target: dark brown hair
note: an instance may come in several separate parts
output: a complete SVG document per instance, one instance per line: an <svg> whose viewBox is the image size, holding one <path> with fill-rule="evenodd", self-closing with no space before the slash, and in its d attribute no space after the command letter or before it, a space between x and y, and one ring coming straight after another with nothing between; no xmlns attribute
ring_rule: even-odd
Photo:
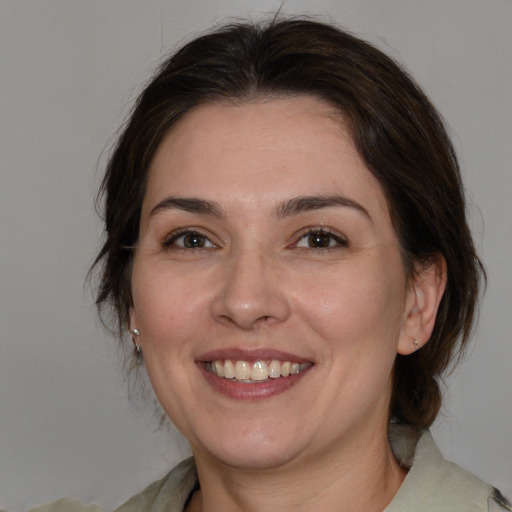
<svg viewBox="0 0 512 512"><path fill-rule="evenodd" d="M471 331L483 268L476 254L466 218L464 193L456 156L439 115L417 85L399 65L371 45L331 25L303 19L289 19L262 24L240 23L226 26L192 41L166 60L140 96L111 156L100 192L104 198L106 239L94 265L102 264L96 300L100 312L108 305L116 316L120 337L127 326L131 295L130 272L134 246L137 241L142 204L151 161L162 139L180 118L197 105L208 102L241 102L263 97L304 94L322 99L340 111L348 125L357 148L368 168L383 187L401 245L404 263L409 276L413 274L414 264L427 263L441 253L447 261L448 280L431 339L422 349L409 356L398 356L395 364L390 416L399 421L422 427L431 425L442 403L438 380L456 354L466 345Z"/></svg>

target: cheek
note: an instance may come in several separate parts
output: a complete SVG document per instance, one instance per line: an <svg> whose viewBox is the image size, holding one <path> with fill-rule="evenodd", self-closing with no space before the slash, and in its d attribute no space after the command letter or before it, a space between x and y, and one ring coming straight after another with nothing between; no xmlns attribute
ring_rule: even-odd
<svg viewBox="0 0 512 512"><path fill-rule="evenodd" d="M294 295L295 301L312 326L326 337L342 343L357 339L359 346L368 338L375 336L382 338L396 335L401 326L404 298L403 275L399 272L385 271L382 265L374 265L352 264L328 272L323 276L317 274L308 278L296 279L297 286Z"/></svg>
<svg viewBox="0 0 512 512"><path fill-rule="evenodd" d="M185 277L165 269L147 271L147 269L135 267L132 282L134 308L137 318L138 326L152 346L174 346L183 344L196 333L202 317L207 309L209 299L205 285L201 280Z"/></svg>

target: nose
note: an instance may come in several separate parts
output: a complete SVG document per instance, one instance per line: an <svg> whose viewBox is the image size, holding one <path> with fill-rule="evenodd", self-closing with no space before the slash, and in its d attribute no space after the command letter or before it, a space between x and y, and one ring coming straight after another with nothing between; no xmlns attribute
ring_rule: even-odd
<svg viewBox="0 0 512 512"><path fill-rule="evenodd" d="M261 254L254 250L247 250L243 254L233 255L232 259L226 266L222 278L220 289L211 303L212 313L217 320L226 323L233 324L244 330L251 330L260 325L284 322L290 314L289 304L284 293L283 284L274 265Z"/></svg>

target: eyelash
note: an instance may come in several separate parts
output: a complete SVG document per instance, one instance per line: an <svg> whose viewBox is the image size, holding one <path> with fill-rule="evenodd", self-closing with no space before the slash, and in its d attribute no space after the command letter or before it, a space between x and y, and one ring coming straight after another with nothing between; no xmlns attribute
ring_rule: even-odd
<svg viewBox="0 0 512 512"><path fill-rule="evenodd" d="M318 251L334 250L340 248L349 246L346 239L327 228L322 227L320 228L309 228L300 234L297 241L288 247L295 249L308 249ZM204 234L197 230L186 228L171 233L163 242L162 246L166 249L172 248L185 251L217 248L217 246ZM309 245L307 247L299 245L302 242L315 235L318 237L325 237L324 240L329 244L326 246L321 246L317 247ZM184 241L186 236L196 236L206 245L194 247L186 247ZM183 246L176 244L179 239L183 239Z"/></svg>
<svg viewBox="0 0 512 512"><path fill-rule="evenodd" d="M179 230L172 233L164 240L162 244L165 249L172 248L189 251L191 250L206 249L216 248L217 246L205 235L199 231L193 229L185 228L180 230ZM181 246L176 243L180 238L184 239L188 236L195 236L200 238L204 240L204 242L212 245L206 247L202 246L198 247L189 247Z"/></svg>
<svg viewBox="0 0 512 512"><path fill-rule="evenodd" d="M298 241L292 244L291 248L308 249L316 251L320 251L333 250L348 246L348 243L346 239L338 234L334 233L328 228L320 227L322 228L309 228L305 231L300 234ZM300 242L304 240L305 241L310 237L315 236L313 235L324 237L326 237L329 245L327 246L315 247L308 245L308 247L304 247L299 245ZM331 243L334 241L335 242L332 246Z"/></svg>

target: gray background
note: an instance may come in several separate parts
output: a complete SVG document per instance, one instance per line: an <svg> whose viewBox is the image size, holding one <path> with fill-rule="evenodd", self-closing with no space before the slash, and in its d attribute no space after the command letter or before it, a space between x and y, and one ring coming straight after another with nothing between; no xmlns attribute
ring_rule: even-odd
<svg viewBox="0 0 512 512"><path fill-rule="evenodd" d="M279 8L281 1L203 0L90 1L81 0L0 0L0 101L1 207L0 404L0 507L14 512L65 495L113 507L152 481L188 452L176 434L159 431L148 409L130 407L115 343L100 327L84 277L98 247L101 228L92 207L107 142L120 124L140 86L167 50L227 16L258 17ZM475 238L489 270L489 283L474 347L467 362L448 380L449 394L434 433L446 455L512 495L512 347L510 329L512 314L511 144L512 124L512 2L508 0L313 0L283 2L283 13L309 13L327 16L375 43L406 65L444 115L457 146L468 187Z"/></svg>

